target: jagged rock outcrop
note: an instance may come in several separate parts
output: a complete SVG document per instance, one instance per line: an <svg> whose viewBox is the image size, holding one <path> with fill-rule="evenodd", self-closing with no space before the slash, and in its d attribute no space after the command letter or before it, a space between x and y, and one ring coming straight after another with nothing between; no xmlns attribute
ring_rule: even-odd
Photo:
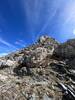
<svg viewBox="0 0 75 100"><path fill-rule="evenodd" d="M20 64L24 63L23 64L23 66L25 62L25 66L27 64L28 65L29 63L29 67L32 67L37 66L37 67L41 65L42 65L43 61L48 57L51 57L53 53L55 47L56 48L57 47L59 43L54 39L47 36L44 36L40 37L37 41L37 43L29 47L16 52L17 53L12 53L6 56L5 59L8 59L6 60L10 59L10 60L18 62Z"/></svg>
<svg viewBox="0 0 75 100"><path fill-rule="evenodd" d="M51 48L54 47L58 47L56 46L60 43L53 38L46 36L41 36L37 41L37 43L41 44L45 46L51 46Z"/></svg>
<svg viewBox="0 0 75 100"><path fill-rule="evenodd" d="M54 51L54 56L58 57L56 58L60 58L64 60L65 60L69 67L70 68L71 68L75 69L75 39L71 39L66 42L59 45Z"/></svg>
<svg viewBox="0 0 75 100"><path fill-rule="evenodd" d="M3 59L2 61L0 58L0 68L7 67L12 67L17 64L16 63L15 61Z"/></svg>
<svg viewBox="0 0 75 100"><path fill-rule="evenodd" d="M29 47L24 56L27 57L27 64L29 62L30 64L31 65L36 66L40 66L43 62L48 56L51 57L53 53L55 47L56 48L57 47L59 43L54 39L47 36L43 36L39 38L36 44L34 44L30 49ZM28 54L27 52L28 50ZM29 61L28 61L28 60L29 60Z"/></svg>
<svg viewBox="0 0 75 100"><path fill-rule="evenodd" d="M54 50L54 54L59 57L66 59L75 58L75 39L71 39L66 42L61 44ZM60 55L61 55L61 56L60 57Z"/></svg>

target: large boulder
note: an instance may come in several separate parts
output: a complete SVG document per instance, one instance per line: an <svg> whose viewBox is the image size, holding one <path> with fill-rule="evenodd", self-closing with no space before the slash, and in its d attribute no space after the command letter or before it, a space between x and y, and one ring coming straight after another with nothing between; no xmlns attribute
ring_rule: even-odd
<svg viewBox="0 0 75 100"><path fill-rule="evenodd" d="M39 47L37 48L31 52L31 56L33 63L37 63L38 61L38 63L45 59L48 55L52 55L52 53L54 49L50 50L46 48L42 47Z"/></svg>
<svg viewBox="0 0 75 100"><path fill-rule="evenodd" d="M61 44L55 49L53 53L53 57L55 57L60 60L61 59L66 61L66 65L67 64L69 69L75 69L75 39L71 39L66 42Z"/></svg>
<svg viewBox="0 0 75 100"><path fill-rule="evenodd" d="M4 59L0 59L0 69L8 67L12 67L17 65L16 61L14 61L7 59L9 60Z"/></svg>
<svg viewBox="0 0 75 100"><path fill-rule="evenodd" d="M71 58L75 58L75 39L71 39L66 42L59 45L54 51L54 56L56 56L60 58L71 59Z"/></svg>

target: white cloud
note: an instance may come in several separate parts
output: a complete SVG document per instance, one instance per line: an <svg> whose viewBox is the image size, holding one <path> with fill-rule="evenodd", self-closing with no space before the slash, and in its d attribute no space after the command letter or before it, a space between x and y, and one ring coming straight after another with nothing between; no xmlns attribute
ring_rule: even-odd
<svg viewBox="0 0 75 100"><path fill-rule="evenodd" d="M11 47L15 49L18 49L16 47L8 42L1 38L0 39L0 43L1 43L9 47Z"/></svg>
<svg viewBox="0 0 75 100"><path fill-rule="evenodd" d="M0 48L0 57L7 55L7 54L12 52L18 49L19 48L15 48L17 47L13 45L6 41L2 38L0 36L0 45L1 43Z"/></svg>
<svg viewBox="0 0 75 100"><path fill-rule="evenodd" d="M75 28L73 31L73 35L75 35Z"/></svg>
<svg viewBox="0 0 75 100"><path fill-rule="evenodd" d="M0 43L1 43L7 46L11 46L12 45L1 38L0 39Z"/></svg>
<svg viewBox="0 0 75 100"><path fill-rule="evenodd" d="M53 18L56 14L58 9L59 9L61 4L61 0L57 3L59 4L57 4L54 2L52 6L53 6L52 9L50 7L47 9L51 11L48 13L48 18L47 16L46 21L41 30L39 33L43 33L46 28L50 25L52 25L50 23ZM49 3L50 3L50 2L49 1Z"/></svg>
<svg viewBox="0 0 75 100"><path fill-rule="evenodd" d="M6 41L0 37L0 45L1 43L0 48L0 57L7 55L9 53L15 51L13 50L17 50L17 48L13 45Z"/></svg>
<svg viewBox="0 0 75 100"><path fill-rule="evenodd" d="M9 54L7 53L0 53L0 57L1 57Z"/></svg>
<svg viewBox="0 0 75 100"><path fill-rule="evenodd" d="M75 1L73 0L69 0L68 4L67 1L64 5L63 11L61 11L61 19L65 19L63 21L63 26L69 24L73 23L74 22L75 24ZM73 25L72 24L72 26L73 26Z"/></svg>
<svg viewBox="0 0 75 100"><path fill-rule="evenodd" d="M37 1L39 0L34 0L33 4L31 0L24 1L26 0L22 0L21 2L23 10L24 9L26 21L25 20L25 24L27 20L27 24L30 29L30 31L34 33L37 29L39 26L37 26L41 24L42 26L39 33L41 33L46 29L49 24L50 26L50 23L52 19L55 15L58 9L59 8L62 1L63 0L58 0L54 1L54 0L53 1L47 0L43 0ZM42 24L43 21L43 26ZM30 4L31 2L31 6Z"/></svg>
<svg viewBox="0 0 75 100"><path fill-rule="evenodd" d="M26 44L23 40L19 40L14 43L17 45L21 45L19 46L25 47L26 45Z"/></svg>

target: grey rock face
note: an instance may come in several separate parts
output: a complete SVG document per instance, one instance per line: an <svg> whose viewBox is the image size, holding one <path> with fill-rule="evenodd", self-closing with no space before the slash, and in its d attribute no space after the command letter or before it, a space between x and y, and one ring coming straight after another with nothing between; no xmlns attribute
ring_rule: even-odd
<svg viewBox="0 0 75 100"><path fill-rule="evenodd" d="M11 67L15 65L17 63L15 61L9 60L3 59L5 60L0 60L0 67L2 67L2 68L6 66Z"/></svg>
<svg viewBox="0 0 75 100"><path fill-rule="evenodd" d="M71 59L69 58L75 58L75 39L70 39L72 40L68 40L67 42L61 44L54 50L54 54L59 57Z"/></svg>
<svg viewBox="0 0 75 100"><path fill-rule="evenodd" d="M75 69L75 57L74 59L68 60L67 64L71 67L68 68L72 69Z"/></svg>
<svg viewBox="0 0 75 100"><path fill-rule="evenodd" d="M46 60L46 57L50 55L51 57L53 50L49 50L46 48L42 47L38 47L29 53L29 56L27 56L27 61L26 62L31 64L29 65L33 64L36 65L36 64L40 65L41 61L42 63L45 58Z"/></svg>
<svg viewBox="0 0 75 100"><path fill-rule="evenodd" d="M70 68L75 69L75 39L71 39L66 42L59 45L54 51L53 55L59 59L61 58L62 59L66 61L66 63L69 67Z"/></svg>

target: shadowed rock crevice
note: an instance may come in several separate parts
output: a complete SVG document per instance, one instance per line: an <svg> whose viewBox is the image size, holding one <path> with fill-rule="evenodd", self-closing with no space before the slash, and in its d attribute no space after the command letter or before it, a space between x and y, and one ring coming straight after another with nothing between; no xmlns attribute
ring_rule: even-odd
<svg viewBox="0 0 75 100"><path fill-rule="evenodd" d="M13 69L13 72L18 76L20 76L31 75L31 71L29 67L30 66L23 65L19 65L19 66Z"/></svg>

